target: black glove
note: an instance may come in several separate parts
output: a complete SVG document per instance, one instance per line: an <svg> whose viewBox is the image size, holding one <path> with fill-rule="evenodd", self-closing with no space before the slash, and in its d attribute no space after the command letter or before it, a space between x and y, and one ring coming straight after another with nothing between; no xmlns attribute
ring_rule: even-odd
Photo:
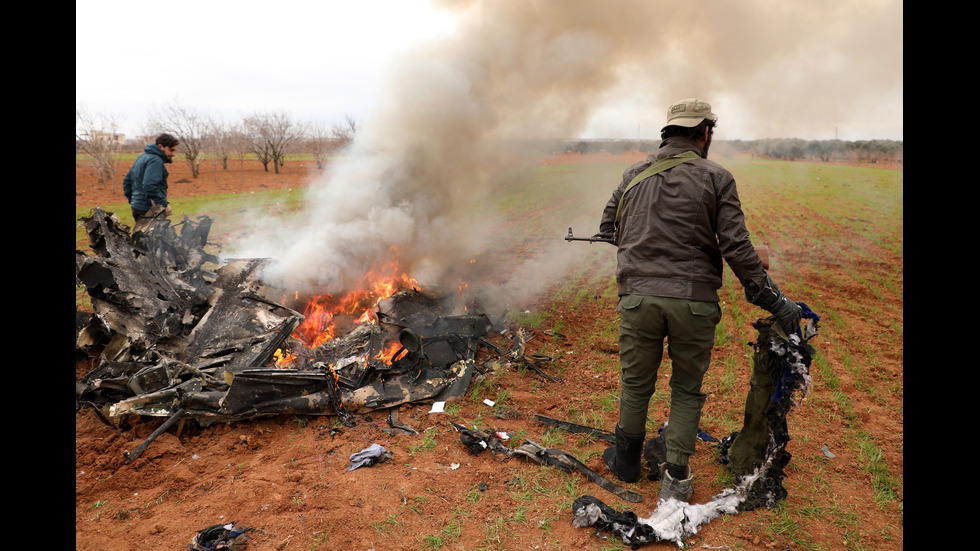
<svg viewBox="0 0 980 551"><path fill-rule="evenodd" d="M770 311L780 324L788 336L799 331L802 311L799 305L789 299L781 293L781 299Z"/></svg>
<svg viewBox="0 0 980 551"><path fill-rule="evenodd" d="M763 288L754 296L750 296L746 291L746 296L749 302L762 308L771 313L788 336L798 331L802 315L802 309L782 293L767 274Z"/></svg>

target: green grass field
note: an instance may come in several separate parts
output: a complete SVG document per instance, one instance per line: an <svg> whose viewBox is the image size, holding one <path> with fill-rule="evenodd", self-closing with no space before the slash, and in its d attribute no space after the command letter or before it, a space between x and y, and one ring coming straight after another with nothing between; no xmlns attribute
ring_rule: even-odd
<svg viewBox="0 0 980 551"><path fill-rule="evenodd" d="M903 171L804 163L721 159L735 175L753 242L771 248L772 276L791 299L805 302L821 316L820 333L813 343L818 352L811 367L813 386L803 405L789 415L794 458L788 469L789 499L776 508L720 519L688 542L693 547L740 549L903 549L903 396L904 278L903 259ZM609 304L602 315L576 331L594 334L598 340L616 340L614 254L607 244L563 243L569 225L582 237L596 232L599 214L627 165L595 163L540 166L513 173L483 204L493 215L475 215L473 223L500 236L487 254L492 258L535 259L545 251L560 251L563 259L552 264L562 268L544 289L545 305L514 317L523 325L564 333L569 322L557 314L559 307L572 312L587 305ZM711 397L702 423L720 436L739 428L741 403L751 365L752 321L764 313L748 304L734 275L727 268L722 295L723 318L716 334L716 350L705 386ZM520 549L507 533L536 518L541 531L564 514L577 494L595 491L584 479L547 470L522 496L514 488L514 510L500 512L497 522L478 523L486 534L472 549ZM235 213L247 209L288 217L303 205L302 190L176 199L173 220L205 214L216 219L212 241L239 236ZM575 392L554 415L585 424L611 427L616 415L616 392ZM421 547L448 548L461 543L463 519L479 515L478 492L441 514L445 529L418 537ZM590 376L614 377L618 367L614 355L597 353L583 340L563 349L547 343L541 352L579 359L574 368L588 370ZM373 521L379 539L404 537L412 514L402 511ZM594 458L603 447L595 441L566 435L557 445L580 458ZM503 377L471 389L474 401L490 398L506 403L514 398L501 392L509 380ZM591 538L586 549L626 549L621 543ZM105 205L125 223L132 224L127 204ZM543 396L562 395L568 388L544 385L532 389ZM667 384L660 384L654 400L658 408L669 401ZM76 249L88 248L83 230L76 223ZM76 288L76 307L87 307L84 289ZM724 487L732 482L723 478L699 482ZM568 544L544 538L561 550ZM79 207L75 222L90 211ZM472 425L473 419L458 418L456 422ZM501 261L501 271L517 265ZM834 459L821 452L821 447L833 451Z"/></svg>

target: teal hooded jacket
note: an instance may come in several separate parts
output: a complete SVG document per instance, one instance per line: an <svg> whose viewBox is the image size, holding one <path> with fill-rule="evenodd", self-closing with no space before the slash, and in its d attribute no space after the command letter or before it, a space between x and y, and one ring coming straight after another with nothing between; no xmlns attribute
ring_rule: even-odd
<svg viewBox="0 0 980 551"><path fill-rule="evenodd" d="M153 205L167 206L168 177L169 173L165 165L171 162L156 144L148 144L124 178L123 183L123 192L130 204L132 209L138 211L146 211Z"/></svg>

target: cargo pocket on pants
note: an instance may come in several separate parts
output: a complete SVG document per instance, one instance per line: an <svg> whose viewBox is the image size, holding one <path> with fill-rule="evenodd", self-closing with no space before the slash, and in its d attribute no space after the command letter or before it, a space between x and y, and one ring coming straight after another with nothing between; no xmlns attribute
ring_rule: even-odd
<svg viewBox="0 0 980 551"><path fill-rule="evenodd" d="M719 303L715 302L698 302L692 301L688 303L692 315L705 318L711 321L712 324L717 324L721 319L721 312Z"/></svg>
<svg viewBox="0 0 980 551"><path fill-rule="evenodd" d="M617 306L617 311L621 313L625 310L629 310L633 309L637 307L641 304L642 300L642 296L638 295L625 295L621 297Z"/></svg>

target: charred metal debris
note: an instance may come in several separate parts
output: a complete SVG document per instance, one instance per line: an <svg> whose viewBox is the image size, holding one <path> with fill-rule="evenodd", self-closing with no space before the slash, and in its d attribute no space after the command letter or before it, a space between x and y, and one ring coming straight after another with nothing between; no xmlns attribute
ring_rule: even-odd
<svg viewBox="0 0 980 551"><path fill-rule="evenodd" d="M265 285L260 276L269 259L246 258L223 261L205 250L212 221L206 216L174 223L164 218L140 222L130 231L114 214L95 208L90 216L82 218L94 256L76 249L76 284L86 287L94 313L76 313L76 359L99 363L76 383L76 410L91 406L109 424L117 426L122 418L133 415L167 418L167 425L192 419L203 425L278 414L337 415L348 425L352 414L390 408L392 426L398 428L396 406L409 402L440 401L463 394L473 379L504 363L527 368L548 381L558 381L542 369L552 358L526 353L525 344L532 337L525 329L499 328L486 313L460 313L454 310L458 300L413 288L399 291L376 304L376 323L350 324L349 331L311 349L292 336L305 315L283 303L284 291ZM286 368L275 365L278 351L289 351L296 359ZM387 361L376 359L379 352L395 344L399 350ZM482 347L489 351L478 364L477 351ZM127 462L138 456L139 448L127 456ZM491 334L504 345L492 343Z"/></svg>
<svg viewBox="0 0 980 551"><path fill-rule="evenodd" d="M248 533L254 528L238 526L238 522L210 525L194 535L187 547L187 551L215 551L219 550L232 551L245 551L248 547Z"/></svg>

